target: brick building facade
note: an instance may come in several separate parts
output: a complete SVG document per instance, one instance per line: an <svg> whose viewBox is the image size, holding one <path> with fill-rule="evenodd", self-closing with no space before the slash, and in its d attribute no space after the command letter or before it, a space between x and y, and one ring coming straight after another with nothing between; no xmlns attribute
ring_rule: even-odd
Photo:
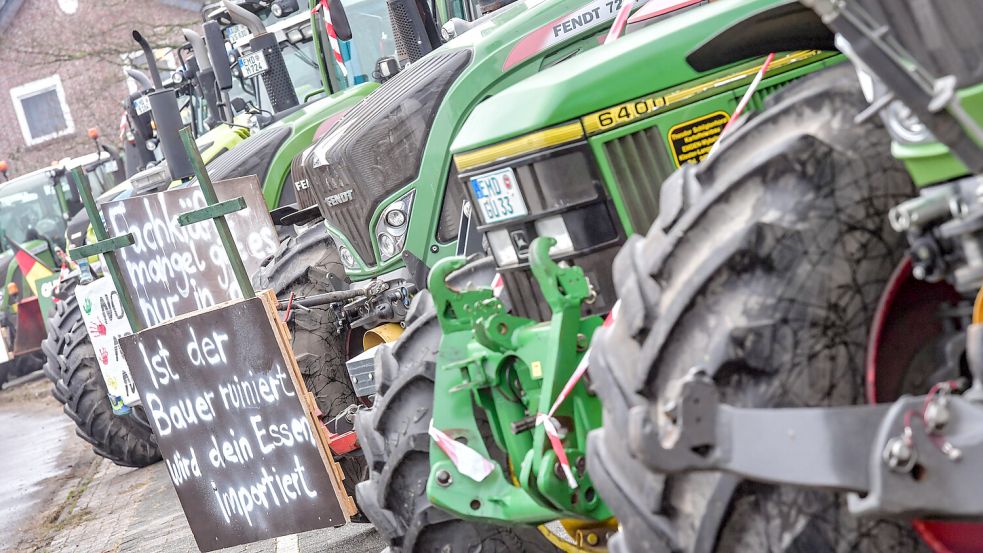
<svg viewBox="0 0 983 553"><path fill-rule="evenodd" d="M93 145L87 134L88 128L99 127L104 140L118 147L122 102L128 93L122 56L139 48L131 38L132 29L140 30L155 47L176 46L182 42L181 26L200 26L200 0L0 0L0 160L9 160L11 176L23 174L68 156L74 157L93 151Z"/></svg>

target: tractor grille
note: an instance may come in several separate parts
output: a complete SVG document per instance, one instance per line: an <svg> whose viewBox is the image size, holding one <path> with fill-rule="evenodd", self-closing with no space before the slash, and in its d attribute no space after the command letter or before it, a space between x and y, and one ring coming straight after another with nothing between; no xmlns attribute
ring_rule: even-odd
<svg viewBox="0 0 983 553"><path fill-rule="evenodd" d="M672 173L674 168L663 141L660 129L656 125L605 143L604 150L613 174L616 186L621 196L632 226L636 233L645 233L658 214L661 183Z"/></svg>
<svg viewBox="0 0 983 553"><path fill-rule="evenodd" d="M320 139L304 162L304 171L316 197L322 214L331 225L346 236L367 265L374 265L369 226L374 209L382 199L412 181L418 174L427 138L443 97L470 60L470 50L456 50L429 56L410 66L374 92L348 112L343 119Z"/></svg>
<svg viewBox="0 0 983 553"><path fill-rule="evenodd" d="M585 274L598 294L593 303L582 304L581 311L582 316L601 315L609 312L616 300L615 291L611 269L614 259L620 248L620 242L602 249L567 261L582 268ZM551 310L542 293L539 285L529 268L524 268L504 271L500 273L514 315L531 319L540 322L549 320L552 314Z"/></svg>

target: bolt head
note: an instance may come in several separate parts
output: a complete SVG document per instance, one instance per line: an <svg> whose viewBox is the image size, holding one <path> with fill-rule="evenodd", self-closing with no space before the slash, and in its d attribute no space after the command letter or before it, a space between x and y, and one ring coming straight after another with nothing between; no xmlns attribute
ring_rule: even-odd
<svg viewBox="0 0 983 553"><path fill-rule="evenodd" d="M884 462L893 470L900 473L907 473L911 471L915 463L915 452L905 441L902 437L894 437L888 441L882 454Z"/></svg>
<svg viewBox="0 0 983 553"><path fill-rule="evenodd" d="M436 480L439 485L446 487L452 484L453 480L451 474L446 470L439 470L436 476Z"/></svg>

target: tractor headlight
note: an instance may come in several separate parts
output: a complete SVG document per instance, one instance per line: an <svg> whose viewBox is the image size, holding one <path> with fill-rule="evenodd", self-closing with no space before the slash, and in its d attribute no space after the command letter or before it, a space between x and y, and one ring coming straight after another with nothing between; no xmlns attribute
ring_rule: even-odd
<svg viewBox="0 0 983 553"><path fill-rule="evenodd" d="M388 212L385 217L385 221L388 226L396 227L400 227L404 225L406 220L406 213L399 209L395 209Z"/></svg>
<svg viewBox="0 0 983 553"><path fill-rule="evenodd" d="M342 245L338 247L340 258L343 264L346 269L357 269L358 267L354 256L346 246Z"/></svg>
<svg viewBox="0 0 983 553"><path fill-rule="evenodd" d="M408 220L415 192L410 192L392 203L382 212L376 225L376 235L382 261L386 261L400 254L405 244Z"/></svg>

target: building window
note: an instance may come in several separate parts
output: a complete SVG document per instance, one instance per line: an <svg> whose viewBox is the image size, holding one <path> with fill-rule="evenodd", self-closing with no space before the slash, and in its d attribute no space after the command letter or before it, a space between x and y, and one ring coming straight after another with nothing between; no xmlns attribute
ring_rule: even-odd
<svg viewBox="0 0 983 553"><path fill-rule="evenodd" d="M28 83L11 89L10 93L25 142L29 145L33 145L74 132L74 126L65 97L60 77L54 76Z"/></svg>

